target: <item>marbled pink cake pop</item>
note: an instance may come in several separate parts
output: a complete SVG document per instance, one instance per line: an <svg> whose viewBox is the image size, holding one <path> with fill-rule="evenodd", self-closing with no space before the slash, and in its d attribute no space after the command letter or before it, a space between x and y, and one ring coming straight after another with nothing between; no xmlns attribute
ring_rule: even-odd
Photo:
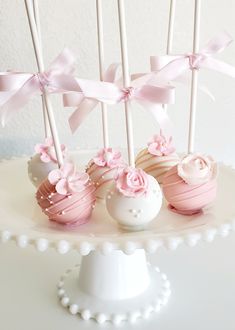
<svg viewBox="0 0 235 330"><path fill-rule="evenodd" d="M198 213L206 206L213 202L216 197L217 187L217 183L216 179L217 173L217 166L214 160L210 157L203 156L198 154L191 154L186 156L180 161L178 165L169 170L165 176L163 182L163 192L166 199L169 203L170 208L174 211L181 214L190 215Z"/></svg>
<svg viewBox="0 0 235 330"><path fill-rule="evenodd" d="M141 168L147 173L152 176L161 184L163 180L164 176L168 171L168 170L174 166L179 162L179 156L175 153L175 149L172 142L172 137L167 139L163 134L161 130L159 135L155 135L149 143L148 142L148 147L141 151L137 155L135 163L137 168Z"/></svg>
<svg viewBox="0 0 235 330"><path fill-rule="evenodd" d="M76 172L72 163L67 163L59 169L54 170L49 173L48 179L44 180L37 190L36 197L39 205L44 213L48 216L49 220L52 220L62 224L76 224L80 225L86 223L89 219L95 204L95 187L90 181L88 174Z"/></svg>
<svg viewBox="0 0 235 330"><path fill-rule="evenodd" d="M111 148L105 148L100 150L96 156L92 159L88 165L86 172L90 177L91 181L95 184L96 190L95 194L98 199L104 199L119 169L126 165L125 164L120 152L115 150Z"/></svg>

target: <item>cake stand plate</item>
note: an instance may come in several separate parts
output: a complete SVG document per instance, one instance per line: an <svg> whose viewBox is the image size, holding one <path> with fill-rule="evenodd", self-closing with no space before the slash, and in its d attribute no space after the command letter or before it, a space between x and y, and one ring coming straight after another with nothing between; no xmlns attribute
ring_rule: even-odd
<svg viewBox="0 0 235 330"><path fill-rule="evenodd" d="M170 294L170 284L165 274L161 274L159 270L147 264L145 252L155 253L161 246L173 250L184 243L190 246L195 246L199 241L204 240L210 242L217 236L226 237L235 227L235 172L231 167L221 164L218 181L218 196L213 206L207 208L200 214L189 216L182 216L169 211L165 201L158 216L149 226L146 230L137 232L126 232L118 227L108 214L103 203L97 203L90 222L80 227L66 227L49 222L38 206L34 197L35 189L29 181L27 173L27 158L23 157L18 159L4 160L0 164L0 236L2 243L14 239L18 246L23 248L30 244L34 245L38 251L44 252L51 246L63 255L72 249L79 251L83 255L80 271L76 268L68 271L63 275L58 284L58 294L62 305L67 308L71 314L80 314L84 320L92 317L101 323L107 320L117 324L123 320L133 321L140 317L146 317L153 311L158 311L167 301ZM73 156L79 159L80 164L86 164L91 157L89 153L78 153Z"/></svg>

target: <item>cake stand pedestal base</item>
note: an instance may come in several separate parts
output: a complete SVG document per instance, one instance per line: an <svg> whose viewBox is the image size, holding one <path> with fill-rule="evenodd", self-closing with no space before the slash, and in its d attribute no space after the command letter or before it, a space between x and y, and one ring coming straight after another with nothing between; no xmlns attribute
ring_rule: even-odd
<svg viewBox="0 0 235 330"><path fill-rule="evenodd" d="M99 323L104 323L106 320L118 325L122 321L134 322L139 318L146 318L153 312L159 312L162 306L166 304L171 293L170 288L170 283L167 279L166 275L161 273L159 269L150 265L147 263L145 251L140 249L131 255L127 255L120 251L114 251L108 255L103 255L98 252L92 252L87 256L83 257L81 264L69 269L62 275L58 284L58 295L62 305L72 314L79 314L85 320L94 319Z"/></svg>

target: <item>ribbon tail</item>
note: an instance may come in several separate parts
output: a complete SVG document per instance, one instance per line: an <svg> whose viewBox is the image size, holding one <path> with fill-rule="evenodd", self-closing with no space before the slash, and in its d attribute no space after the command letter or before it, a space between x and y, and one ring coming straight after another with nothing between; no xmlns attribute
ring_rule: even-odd
<svg viewBox="0 0 235 330"><path fill-rule="evenodd" d="M116 84L108 82L98 81L94 81L82 79L77 79L79 86L84 94L84 97L91 99L97 100L103 102L107 104L115 104L119 102L122 96L122 93L120 89Z"/></svg>
<svg viewBox="0 0 235 330"><path fill-rule="evenodd" d="M69 120L70 130L71 128L72 133L74 133L78 128L84 120L89 113L97 106L98 102L98 101L90 99L84 99L79 106L73 113L70 117Z"/></svg>
<svg viewBox="0 0 235 330"><path fill-rule="evenodd" d="M217 53L220 53L227 47L231 44L233 40L232 38L227 32L223 31L209 41L203 49L201 49L200 53L204 53L209 55L213 55Z"/></svg>
<svg viewBox="0 0 235 330"><path fill-rule="evenodd" d="M75 57L71 50L67 48L65 48L55 59L50 65L48 71L49 72L53 72L56 74L71 74L75 69Z"/></svg>
<svg viewBox="0 0 235 330"><path fill-rule="evenodd" d="M189 62L188 58L184 57L180 57L172 61L161 69L161 70L153 74L153 78L149 81L150 84L157 85L161 84L168 83L171 81L173 81L178 77L182 75L183 73L189 69Z"/></svg>
<svg viewBox="0 0 235 330"><path fill-rule="evenodd" d="M156 72L160 71L162 69L167 65L174 60L178 59L180 57L176 55L175 56L171 55L163 55L161 56L150 56L150 67L151 71Z"/></svg>
<svg viewBox="0 0 235 330"><path fill-rule="evenodd" d="M198 88L200 92L204 93L205 94L214 102L215 102L215 98L214 96L207 87L207 86L200 84L199 84Z"/></svg>
<svg viewBox="0 0 235 330"><path fill-rule="evenodd" d="M213 102L215 101L215 97L214 96L206 86L199 83L198 87L199 91L207 95ZM190 77L189 77L185 74L184 74L180 76L175 79L175 82L179 83L185 86L191 85L190 84Z"/></svg>
<svg viewBox="0 0 235 330"><path fill-rule="evenodd" d="M72 92L68 93L64 93L63 96L63 103L64 107L77 107L81 104L84 99L84 95L81 91L81 93L77 92Z"/></svg>
<svg viewBox="0 0 235 330"><path fill-rule="evenodd" d="M120 63L112 63L107 69L104 74L103 81L107 82L111 82L111 83L115 81L116 79L117 74L118 70L120 67Z"/></svg>
<svg viewBox="0 0 235 330"><path fill-rule="evenodd" d="M200 65L200 67L216 71L227 75L233 78L235 78L235 67L232 66L224 62L211 57L207 57L209 58L205 58Z"/></svg>
<svg viewBox="0 0 235 330"><path fill-rule="evenodd" d="M147 101L142 101L138 100L138 101L145 109L149 110L166 136L172 136L173 126L173 125L167 113L164 109L162 105L163 104L154 104Z"/></svg>
<svg viewBox="0 0 235 330"><path fill-rule="evenodd" d="M13 115L20 109L24 106L33 95L39 91L39 87L37 82L35 78L34 77L29 80L18 90L1 106L0 111L0 118L2 126L5 126L6 124Z"/></svg>

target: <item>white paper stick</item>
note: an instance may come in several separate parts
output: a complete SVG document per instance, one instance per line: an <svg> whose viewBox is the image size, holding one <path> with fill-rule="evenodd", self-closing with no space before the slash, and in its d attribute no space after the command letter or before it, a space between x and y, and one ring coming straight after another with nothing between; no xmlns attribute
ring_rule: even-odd
<svg viewBox="0 0 235 330"><path fill-rule="evenodd" d="M170 6L169 13L168 26L167 41L166 50L166 54L168 55L172 53L173 40L174 32L175 11L176 4L176 0L170 0ZM167 110L167 104L164 104L163 107L166 112Z"/></svg>
<svg viewBox="0 0 235 330"><path fill-rule="evenodd" d="M122 0L118 0L118 7L119 25L121 48L123 79L124 87L130 87L130 79L129 68L128 57L127 42L126 31L125 14L124 1ZM128 155L129 165L134 167L135 165L134 143L133 140L133 127L131 111L128 101L125 104L126 129L127 137Z"/></svg>
<svg viewBox="0 0 235 330"><path fill-rule="evenodd" d="M169 21L168 19L168 30L167 39L166 54L168 55L172 53L173 38L174 34L174 28L175 14L176 0L170 0Z"/></svg>
<svg viewBox="0 0 235 330"><path fill-rule="evenodd" d="M100 80L103 81L104 79L104 46L103 25L102 4L102 0L96 0L96 7L97 23L97 27L98 47L99 67ZM107 115L107 105L101 101L102 119L103 143L105 149L109 147L108 120Z"/></svg>
<svg viewBox="0 0 235 330"><path fill-rule="evenodd" d="M40 46L39 38L38 37L36 24L35 22L33 9L31 5L29 0L25 0L25 5L28 18L33 44L36 58L39 70L40 73L44 72L44 65L42 53ZM60 144L57 130L53 111L51 103L49 99L49 96L45 90L44 92L44 96L47 113L48 118L52 137L54 144L57 159L59 168L63 163L63 158L60 146Z"/></svg>
<svg viewBox="0 0 235 330"><path fill-rule="evenodd" d="M41 49L42 49L42 45L41 30L40 17L39 12L38 1L36 0L32 0L34 13L35 22L37 27L38 37ZM45 138L50 137L50 129L47 115L45 102L44 97L44 96L42 93L41 99L42 99L43 117L44 126Z"/></svg>
<svg viewBox="0 0 235 330"><path fill-rule="evenodd" d="M189 127L188 148L188 153L193 153L194 151L195 129L196 113L197 101L198 79L198 70L194 69L192 70L191 91L190 110ZM201 0L195 0L194 17L194 24L193 45L193 53L197 53L199 51L199 47L200 25L200 16Z"/></svg>

